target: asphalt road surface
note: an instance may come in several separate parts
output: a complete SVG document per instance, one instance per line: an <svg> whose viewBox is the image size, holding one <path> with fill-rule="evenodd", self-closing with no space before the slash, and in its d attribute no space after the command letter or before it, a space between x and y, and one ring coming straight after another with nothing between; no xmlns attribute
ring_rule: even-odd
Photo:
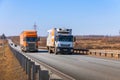
<svg viewBox="0 0 120 80"><path fill-rule="evenodd" d="M39 60L40 61L45 63L68 75L76 79L77 80L120 80L120 63L119 61L111 60L103 59L92 57L81 55L59 55L49 54L46 52L42 51L38 53L27 53L26 55L30 56Z"/></svg>

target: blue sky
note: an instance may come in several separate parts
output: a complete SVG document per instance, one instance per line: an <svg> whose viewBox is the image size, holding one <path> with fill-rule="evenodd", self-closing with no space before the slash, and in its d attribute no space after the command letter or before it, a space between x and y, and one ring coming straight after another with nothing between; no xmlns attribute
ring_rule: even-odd
<svg viewBox="0 0 120 80"><path fill-rule="evenodd" d="M76 35L118 35L120 30L120 0L0 0L0 34L5 33L7 36L18 35L24 30L29 30L33 29L33 26L36 21L38 33L41 36L46 36L47 34L47 30L52 28L55 27L62 27L69 28L73 29L73 34Z"/></svg>

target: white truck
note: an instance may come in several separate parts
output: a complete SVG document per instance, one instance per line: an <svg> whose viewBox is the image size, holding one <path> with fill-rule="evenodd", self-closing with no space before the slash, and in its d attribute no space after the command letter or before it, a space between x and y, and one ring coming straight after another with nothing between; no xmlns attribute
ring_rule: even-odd
<svg viewBox="0 0 120 80"><path fill-rule="evenodd" d="M46 43L49 53L59 54L57 53L68 54L72 54L73 52L73 46L74 38L72 34L72 29L58 28L55 28L48 30L47 43L47 45Z"/></svg>

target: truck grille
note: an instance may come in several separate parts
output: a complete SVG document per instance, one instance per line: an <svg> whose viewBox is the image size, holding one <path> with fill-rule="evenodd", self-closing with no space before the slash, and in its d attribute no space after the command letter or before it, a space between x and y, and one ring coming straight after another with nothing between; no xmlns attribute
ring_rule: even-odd
<svg viewBox="0 0 120 80"><path fill-rule="evenodd" d="M70 44L61 44L61 47L70 47Z"/></svg>
<svg viewBox="0 0 120 80"><path fill-rule="evenodd" d="M28 46L29 46L29 50L35 50L36 48L36 47L35 43L29 43Z"/></svg>

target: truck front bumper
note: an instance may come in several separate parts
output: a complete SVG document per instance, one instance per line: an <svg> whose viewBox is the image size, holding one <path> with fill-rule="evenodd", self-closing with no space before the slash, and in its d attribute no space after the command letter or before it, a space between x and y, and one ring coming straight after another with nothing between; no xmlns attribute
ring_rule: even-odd
<svg viewBox="0 0 120 80"><path fill-rule="evenodd" d="M57 47L57 52L60 53L69 53L67 54L72 53L73 53L73 48L65 48Z"/></svg>
<svg viewBox="0 0 120 80"><path fill-rule="evenodd" d="M26 47L26 51L30 51L30 52L34 51L38 51L37 47L35 48Z"/></svg>

